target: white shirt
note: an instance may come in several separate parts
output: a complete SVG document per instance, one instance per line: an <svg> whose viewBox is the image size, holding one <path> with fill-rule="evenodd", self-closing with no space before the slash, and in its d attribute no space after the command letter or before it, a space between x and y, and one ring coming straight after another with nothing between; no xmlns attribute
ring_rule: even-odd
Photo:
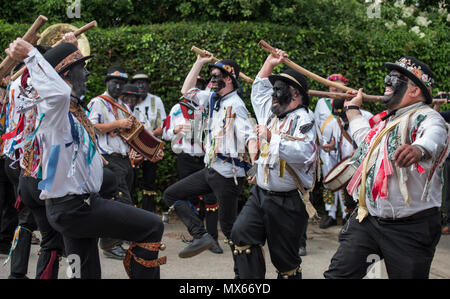
<svg viewBox="0 0 450 299"><path fill-rule="evenodd" d="M414 165L405 169L407 176L407 188L411 201L409 207L401 195L395 163L393 160L392 164L395 172L388 178L388 195L386 199L378 198L375 199L375 204L366 197L366 205L370 215L386 218L403 218L433 207L440 207L442 200L442 182L441 177L442 171L442 167L438 167L434 173L431 180L428 196L425 200L421 200L422 196L424 192L426 179L430 172L432 165L439 157L442 153L446 143L448 134L447 129L447 125L439 113L422 103L419 103L400 109L396 112L395 116L390 118L387 124L414 108L421 107L425 107L426 109L414 113L410 118L408 130L410 132L412 127L417 121L420 114L426 118L419 125L416 139L411 145L419 145L426 149L432 158L418 164L425 169L425 173L419 174L415 168ZM350 131L355 142L360 145L370 130L369 122L361 116L354 119L350 122ZM387 135L382 138L380 145L380 150L374 167L379 168L384 154L384 145ZM356 189L353 195L354 199L358 200L360 187Z"/></svg>
<svg viewBox="0 0 450 299"><path fill-rule="evenodd" d="M258 186L264 189L277 192L285 192L297 189L297 186L294 180L286 170L283 177L279 177L280 167L279 159L286 161L292 167L299 178L304 188L308 189L312 187L314 179L314 167L317 153L316 138L316 132L314 124L314 116L312 112L302 108L289 112L284 118L277 120L276 129L281 127L280 134L272 134L269 147L269 155L267 158L260 156L256 163L258 164L257 179ZM268 119L272 114L271 110L273 87L268 78L263 78L257 77L254 82L252 88L251 98L256 117L259 125L267 125L269 128L273 125L274 118L267 124ZM266 164L269 164L270 171L267 186L264 181L264 169ZM288 137L294 137L299 139L295 140Z"/></svg>
<svg viewBox="0 0 450 299"><path fill-rule="evenodd" d="M202 144L202 124L203 120L202 113L200 110L193 111L195 118L190 120L186 120L182 112L180 104L175 104L172 108L169 114L166 119L166 123L168 123L168 126L163 128L163 139L171 141L171 145L173 152L177 154L182 152L188 154L192 156L204 156L204 152ZM179 125L184 125L187 121L191 122L191 136L193 132L195 126L196 137L194 137L194 144L191 144L191 137L181 133L174 134L174 129ZM199 126L195 125L200 122Z"/></svg>
<svg viewBox="0 0 450 299"><path fill-rule="evenodd" d="M208 119L206 120L208 133L204 141L205 155L204 162L224 177L229 178L234 176L232 163L224 162L224 160L217 158L215 154L220 154L227 157L236 158L240 158L245 152L245 147L250 139L256 139L256 137L248 117L248 111L243 101L239 96L236 91L232 91L221 99L217 112L213 107L209 107ZM211 97L213 93L209 91L199 91L194 96L193 100L201 106L208 107ZM226 111L231 107L231 114L236 114L232 126L227 132L224 138L218 138L224 130L224 122L226 118ZM237 177L245 177L245 172L244 168L236 166L235 168ZM212 108L212 117L209 116Z"/></svg>
<svg viewBox="0 0 450 299"><path fill-rule="evenodd" d="M19 87L21 84L21 76L11 83L9 92L8 96L9 100L7 107L6 113L7 125L5 129L5 134L15 130L19 121L20 117L20 113L17 112L17 104L20 98L20 91ZM12 139L5 140L3 146L3 154L7 156L12 159L14 159L14 149L11 149L16 138L10 138Z"/></svg>
<svg viewBox="0 0 450 299"><path fill-rule="evenodd" d="M94 97L90 102L88 106L90 111L89 116L90 121L94 124L104 124L112 122L116 120L112 106L109 102L99 97ZM127 155L129 151L129 145L118 135L112 137L109 133L105 133L107 134L98 135L98 145L103 154L110 154L117 153L123 155ZM128 118L129 116L124 112L120 109L117 108L119 119ZM119 99L117 103L125 107L129 111L131 112L130 108ZM103 95L111 97L106 91Z"/></svg>
<svg viewBox="0 0 450 299"><path fill-rule="evenodd" d="M158 127L162 127L164 119L166 118L166 114L163 103L160 97L148 93L146 98L142 102L138 104L134 107L134 114L138 120L144 123L144 127L151 132ZM156 123L158 117L158 113L160 118L158 123Z"/></svg>
<svg viewBox="0 0 450 299"><path fill-rule="evenodd" d="M38 132L40 143L42 147L42 161L43 181L50 179L51 171L50 159L57 161L57 165L52 184L48 184L47 189L41 190L40 199L57 198L72 194L84 194L99 191L103 180L102 161L97 151L93 157L92 163L88 165L86 158L89 146L89 136L74 116L74 125L82 129L80 139L80 151L76 157L74 165L74 172L71 176L71 164L75 149L75 144L71 132L71 127L69 119L69 114L71 87L64 81L38 51L35 48L29 52L28 57L24 61L30 73L31 83L43 100L38 103L38 114L45 113ZM59 155L50 155L59 149Z"/></svg>

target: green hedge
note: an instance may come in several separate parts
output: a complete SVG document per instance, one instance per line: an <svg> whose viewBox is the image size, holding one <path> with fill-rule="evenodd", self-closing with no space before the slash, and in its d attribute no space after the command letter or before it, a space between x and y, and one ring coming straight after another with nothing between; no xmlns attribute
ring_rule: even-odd
<svg viewBox="0 0 450 299"><path fill-rule="evenodd" d="M393 61L404 55L414 56L428 63L437 77L434 94L439 90L450 91L449 71L450 51L450 40L447 15L434 10L425 14L416 9L410 17L404 17L402 8L392 7L382 8L382 18L367 19L366 7L354 1L348 2L356 8L351 12L352 18L325 27L311 26L299 26L260 22L184 22L137 26L127 26L108 28L95 28L87 33L94 59L89 62L88 67L91 73L88 88L87 100L104 91L104 77L109 66L115 64L122 64L130 73L139 69L144 69L152 76L151 92L163 98L167 113L178 100L183 81L195 60L195 55L190 49L192 45L209 50L219 58L233 58L240 64L243 72L252 78L256 75L267 55L257 44L262 38L276 47L287 50L292 61L317 74L325 77L331 73L340 72L349 79L349 85L355 88L364 87L366 93L381 94L384 86L383 81L386 74L384 62ZM175 160L169 149L165 159L159 163L158 182L161 191L176 180ZM12 25L0 20L0 47L5 48L15 37L23 35L29 25L22 24ZM433 22L427 26L419 26L424 38L409 30L415 26L419 15L426 17ZM244 90L244 99L251 111L249 95L251 87L248 83L242 83ZM382 106L377 104L368 104L365 108L375 113L382 110ZM310 89L327 90L327 88L309 79ZM388 28L387 20L396 23L400 20L406 25ZM205 67L201 75L208 77ZM313 99L312 109L318 99ZM283 67L279 66L275 71L280 71ZM320 11L315 14L320 17ZM313 20L314 15L308 17Z"/></svg>

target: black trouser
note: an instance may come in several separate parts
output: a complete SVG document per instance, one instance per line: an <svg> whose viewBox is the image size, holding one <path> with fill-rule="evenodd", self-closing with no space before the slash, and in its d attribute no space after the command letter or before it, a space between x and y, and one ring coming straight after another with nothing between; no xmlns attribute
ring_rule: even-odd
<svg viewBox="0 0 450 299"><path fill-rule="evenodd" d="M257 186L252 187L249 199L246 203L239 215L233 227L231 239L235 245L240 246L251 245L249 253L242 252L236 256L235 261L240 278L247 279L263 279L265 276L265 263L261 247L267 241L271 260L276 269L281 273L284 273L295 269L299 267L302 260L299 254L299 250L300 244L308 218L305 206L297 190L282 194L272 193L267 192Z"/></svg>
<svg viewBox="0 0 450 299"><path fill-rule="evenodd" d="M189 199L194 206L198 207L199 211L199 216L202 221L205 217L206 230L216 241L218 238L218 230L217 226L218 222L218 211L206 210L206 206L217 206L217 200L212 192L208 194L202 196L203 201L199 199L199 196L195 196ZM205 168L204 160L204 156L195 157L185 153L181 153L177 155L177 167L179 178L180 180L196 172Z"/></svg>
<svg viewBox="0 0 450 299"><path fill-rule="evenodd" d="M113 154L111 155L104 155L104 157L109 163L105 167L113 172L116 178L117 188L118 194L115 195L115 200L125 203L130 204L132 203L129 187L133 184L131 182L133 178L131 174L132 173L132 169L129 158L126 156L120 156Z"/></svg>
<svg viewBox="0 0 450 299"><path fill-rule="evenodd" d="M200 238L206 231L201 221L197 216L193 208L187 201L194 196L199 196L204 194L213 193L219 204L219 219L222 231L229 240L233 224L237 216L238 208L238 197L242 191L245 178L242 177L238 178L238 185L236 186L233 178L226 178L221 175L212 168L205 168L188 176L167 188L163 195L163 200L169 207L174 205L176 213L186 226L190 234L195 238Z"/></svg>
<svg viewBox="0 0 450 299"><path fill-rule="evenodd" d="M441 220L439 208L433 208L418 213L409 217L391 221L379 219L369 215L360 223L356 218L357 212L353 213L341 230L339 237L340 245L332 259L329 268L324 274L325 278L344 278L359 279L364 277L367 273L368 267L375 261L372 257L376 256L384 260L389 278L396 279L424 279L428 277L435 250L441 235Z"/></svg>
<svg viewBox="0 0 450 299"><path fill-rule="evenodd" d="M0 159L0 242L2 245L2 247L9 248L14 235L14 232L18 224L18 215L17 210L13 207L16 199L15 197L13 184L10 182L6 174L6 169L9 165L6 163L6 159L4 157Z"/></svg>
<svg viewBox="0 0 450 299"><path fill-rule="evenodd" d="M11 259L10 278L22 278L26 276L28 269L28 265L31 246L32 232L37 229L36 222L30 209L26 206L21 204L16 207L19 209L18 214L18 225L17 230L19 230L16 236L17 240L17 243L11 255ZM13 185L16 202L18 203L19 191L19 181L21 168L18 162L13 164L13 160L7 158L5 162L5 171L10 181ZM23 199L19 200L23 203Z"/></svg>
<svg viewBox="0 0 450 299"><path fill-rule="evenodd" d="M137 189L142 189L142 196L141 207L146 210L153 212L155 211L155 200L156 188L155 184L156 178L157 164L149 161L145 161L137 168L133 168L133 181L130 190L133 202L136 206L138 203ZM142 170L142 180L139 179L139 174Z"/></svg>
<svg viewBox="0 0 450 299"><path fill-rule="evenodd" d="M446 223L450 228L450 158L447 158L445 162L446 174L445 179L445 203L444 203L446 214Z"/></svg>
<svg viewBox="0 0 450 299"><path fill-rule="evenodd" d="M37 264L36 279L43 278L49 278L54 279L58 278L59 263L58 260L63 251L64 247L63 240L61 234L54 230L47 219L45 206L45 202L39 199L40 191L38 188L39 179L21 176L19 180L19 190L21 198L26 207L31 211L41 234L42 239L40 245L40 253Z"/></svg>
<svg viewBox="0 0 450 299"><path fill-rule="evenodd" d="M97 238L110 238L126 240L142 243L160 242L163 234L164 225L159 217L152 213L120 202L101 198L97 193L90 195L70 195L62 198L51 200L46 200L47 217L51 225L63 235L67 255L70 261L76 254L80 262L80 269L74 264L75 275L80 274L79 278L101 278L101 270L97 242ZM131 273L131 278L159 278L159 267L146 268L137 263L132 258ZM136 247L134 254L141 259L150 260L157 259L158 251L146 251Z"/></svg>

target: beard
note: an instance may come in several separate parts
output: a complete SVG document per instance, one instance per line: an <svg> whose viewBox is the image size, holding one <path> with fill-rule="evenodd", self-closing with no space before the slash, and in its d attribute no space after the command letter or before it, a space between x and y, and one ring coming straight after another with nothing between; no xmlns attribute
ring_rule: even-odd
<svg viewBox="0 0 450 299"><path fill-rule="evenodd" d="M385 106L387 110L392 110L400 104L408 87L407 84L402 82L402 83L396 86L386 86L393 90L392 91L388 90L386 91L384 96L382 98L382 102Z"/></svg>

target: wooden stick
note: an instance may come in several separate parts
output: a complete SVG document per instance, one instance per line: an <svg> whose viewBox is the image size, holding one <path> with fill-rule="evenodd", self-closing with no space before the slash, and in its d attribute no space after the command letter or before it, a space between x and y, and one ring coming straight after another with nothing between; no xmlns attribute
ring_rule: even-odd
<svg viewBox="0 0 450 299"><path fill-rule="evenodd" d="M24 40L30 43L34 43L32 42L36 40L36 37L42 26L46 23L48 19L44 16L40 15L35 21L22 38ZM8 56L1 62L0 67L0 78L4 78L19 62L14 60Z"/></svg>
<svg viewBox="0 0 450 299"><path fill-rule="evenodd" d="M284 57L283 62L284 64L306 76L314 80L324 84L328 86L330 86L346 91L351 90L355 90L342 84L337 83L326 79L319 76L305 69L293 62L289 59ZM271 46L266 42L262 40L257 44L260 46L265 50L269 52L276 57L279 57L277 53L276 54L276 49Z"/></svg>
<svg viewBox="0 0 450 299"><path fill-rule="evenodd" d="M97 26L97 22L95 21L93 21L89 23L80 28L74 32L75 37L77 37L79 36L88 30L92 28ZM26 67L24 66L17 72L12 76L12 80L14 81L15 80L20 76L21 76L24 71ZM60 44L62 40L57 41L52 47L54 47Z"/></svg>
<svg viewBox="0 0 450 299"><path fill-rule="evenodd" d="M206 53L206 51L201 49L194 46L192 46L191 50L193 51L197 54L204 57L208 56ZM254 80L244 74L245 73L240 72L239 75L240 78L247 82L251 84L253 84ZM213 62L215 63L219 61L221 61L220 60L214 57Z"/></svg>
<svg viewBox="0 0 450 299"><path fill-rule="evenodd" d="M345 93L329 92L313 90L308 90L308 94L311 96L317 97L321 97L337 99L342 99L349 100L356 96L357 95L353 95ZM372 102L379 102L381 101L383 96L369 95L364 94L363 96L363 100L365 101Z"/></svg>

